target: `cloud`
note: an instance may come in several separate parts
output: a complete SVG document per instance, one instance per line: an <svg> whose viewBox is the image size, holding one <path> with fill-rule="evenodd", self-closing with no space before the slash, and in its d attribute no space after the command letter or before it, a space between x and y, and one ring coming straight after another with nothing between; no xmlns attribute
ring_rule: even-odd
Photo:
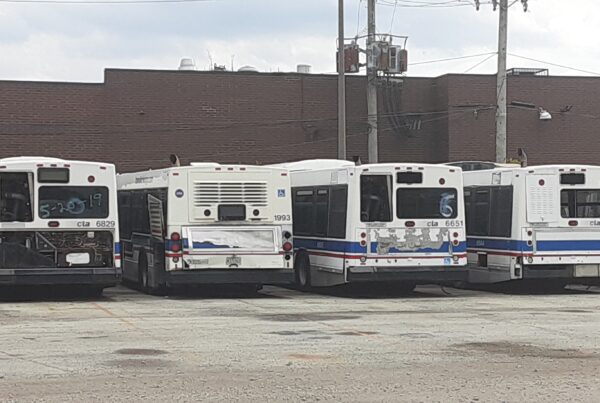
<svg viewBox="0 0 600 403"><path fill-rule="evenodd" d="M182 4L108 5L0 4L0 79L20 79L86 81L102 81L104 67L175 69L181 57L193 57L200 69L209 67L209 51L215 63L230 66L233 54L235 66L252 65L263 71L292 71L298 63L312 64L314 72L334 72L337 29L337 0L216 0L207 2ZM530 12L524 14L518 3L510 10L509 31L509 52L591 70L599 70L595 63L600 57L596 36L600 12L600 2L589 0L566 2L559 0L529 0ZM409 61L414 62L496 51L498 14L485 4L478 13L472 7L434 8L393 7L380 4L377 9L378 30L408 36ZM409 75L438 75L450 72L461 73L483 61L484 57L410 67ZM363 31L366 25L366 1L346 0L346 36L351 37ZM496 66L494 57L470 71L474 73L495 73ZM543 64L510 57L509 67L544 67ZM566 69L550 67L552 74L580 74Z"/></svg>

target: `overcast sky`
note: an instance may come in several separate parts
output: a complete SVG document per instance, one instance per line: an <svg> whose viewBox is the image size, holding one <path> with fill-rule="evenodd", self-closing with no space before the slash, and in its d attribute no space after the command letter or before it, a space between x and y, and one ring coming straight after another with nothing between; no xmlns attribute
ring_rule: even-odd
<svg viewBox="0 0 600 403"><path fill-rule="evenodd" d="M315 73L335 72L335 53L337 30L337 0L209 0L190 3L117 5L13 3L0 0L0 80L46 80L102 82L104 68L176 69L182 57L194 58L198 69L208 69L210 56L214 63L231 66L232 60L236 69L244 65L252 65L263 71L294 71L297 64L311 64ZM442 8L405 6L461 0L399 0L394 13L394 0L380 0L377 10L378 31L410 36L407 46L410 63L486 53L496 51L498 13L488 4L482 4L479 12L472 6ZM509 11L509 53L600 73L600 0L529 0L529 11L525 14L519 1ZM494 73L496 60L492 58L474 68L485 56L460 60L410 66L408 76L435 76L451 72ZM346 37L366 32L366 0L346 0ZM508 67L549 67L552 75L580 75L584 73L513 57L509 58Z"/></svg>

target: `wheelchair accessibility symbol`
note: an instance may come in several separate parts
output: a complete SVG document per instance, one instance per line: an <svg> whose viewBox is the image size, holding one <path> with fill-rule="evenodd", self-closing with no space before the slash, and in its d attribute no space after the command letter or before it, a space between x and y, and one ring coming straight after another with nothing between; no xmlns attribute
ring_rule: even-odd
<svg viewBox="0 0 600 403"><path fill-rule="evenodd" d="M278 189L277 194L278 198L282 198L286 196L286 194L285 189Z"/></svg>

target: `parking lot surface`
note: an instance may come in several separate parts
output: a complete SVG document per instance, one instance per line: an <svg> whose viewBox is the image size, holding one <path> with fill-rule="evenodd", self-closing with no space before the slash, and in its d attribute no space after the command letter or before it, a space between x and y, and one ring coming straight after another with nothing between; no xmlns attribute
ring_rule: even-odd
<svg viewBox="0 0 600 403"><path fill-rule="evenodd" d="M554 295L514 295L433 287L420 287L408 297L387 296L372 292L342 291L323 295L267 286L257 294L216 296L196 293L162 297L148 296L123 287L106 290L104 297L92 299L56 298L34 298L30 301L0 301L0 401L127 401L150 400L175 401L516 401L598 401L600 394L600 291L578 289Z"/></svg>

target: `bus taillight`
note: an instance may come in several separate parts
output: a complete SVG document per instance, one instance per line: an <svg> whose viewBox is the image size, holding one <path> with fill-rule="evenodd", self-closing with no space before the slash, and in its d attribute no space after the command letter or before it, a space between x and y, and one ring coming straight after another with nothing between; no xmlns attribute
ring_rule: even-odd
<svg viewBox="0 0 600 403"><path fill-rule="evenodd" d="M173 252L180 252L182 249L181 241L181 237L179 233L178 232L174 232L172 233L171 233L169 245L168 249Z"/></svg>
<svg viewBox="0 0 600 403"><path fill-rule="evenodd" d="M57 221L49 221L48 224L48 226L52 228L56 228L60 226L60 223Z"/></svg>
<svg viewBox="0 0 600 403"><path fill-rule="evenodd" d="M293 246L291 242L285 242L282 247L285 252L290 252L293 248Z"/></svg>

